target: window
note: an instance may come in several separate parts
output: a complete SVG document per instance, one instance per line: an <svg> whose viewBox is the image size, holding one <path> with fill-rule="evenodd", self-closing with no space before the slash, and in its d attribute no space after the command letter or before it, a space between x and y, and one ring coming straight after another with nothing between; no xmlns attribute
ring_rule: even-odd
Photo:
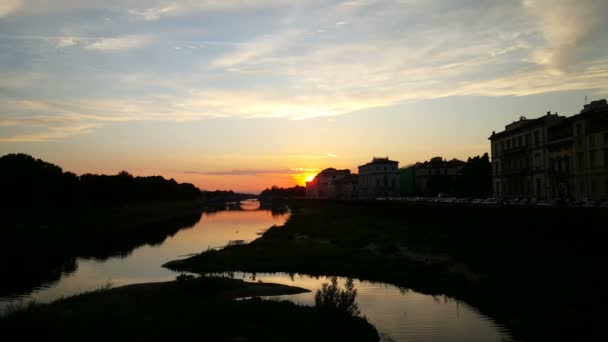
<svg viewBox="0 0 608 342"><path fill-rule="evenodd" d="M593 150L589 152L589 156L590 168L595 168L596 166L596 157L597 151L595 150Z"/></svg>
<svg viewBox="0 0 608 342"><path fill-rule="evenodd" d="M501 152L505 150L505 142L503 141L501 141L500 146L501 146L500 148Z"/></svg>
<svg viewBox="0 0 608 342"><path fill-rule="evenodd" d="M539 133L540 132L536 131L534 133L534 144L535 146L539 145L540 142Z"/></svg>
<svg viewBox="0 0 608 342"><path fill-rule="evenodd" d="M536 186L536 195L539 196L541 192L541 179L537 178L536 180L535 178Z"/></svg>
<svg viewBox="0 0 608 342"><path fill-rule="evenodd" d="M603 154L604 163L604 167L608 168L608 149L604 149Z"/></svg>
<svg viewBox="0 0 608 342"><path fill-rule="evenodd" d="M590 135L589 138L589 146L591 147L595 147L595 137L594 135Z"/></svg>
<svg viewBox="0 0 608 342"><path fill-rule="evenodd" d="M539 169L541 166L541 158L540 153L536 153L534 157L534 164L536 169Z"/></svg>
<svg viewBox="0 0 608 342"><path fill-rule="evenodd" d="M583 135L582 130L582 124L580 123L576 125L576 134L577 136L581 136Z"/></svg>
<svg viewBox="0 0 608 342"><path fill-rule="evenodd" d="M495 173L497 176L500 175L500 166L499 161L496 161L495 164L495 169L496 167ZM608 153L608 150L607 151Z"/></svg>
<svg viewBox="0 0 608 342"><path fill-rule="evenodd" d="M523 146L523 138L522 136L518 136L518 146L521 147Z"/></svg>
<svg viewBox="0 0 608 342"><path fill-rule="evenodd" d="M529 134L526 134L524 137L524 144L526 147L529 143Z"/></svg>
<svg viewBox="0 0 608 342"><path fill-rule="evenodd" d="M604 142L604 145L608 145L608 132L607 132L605 133L604 134L603 138Z"/></svg>

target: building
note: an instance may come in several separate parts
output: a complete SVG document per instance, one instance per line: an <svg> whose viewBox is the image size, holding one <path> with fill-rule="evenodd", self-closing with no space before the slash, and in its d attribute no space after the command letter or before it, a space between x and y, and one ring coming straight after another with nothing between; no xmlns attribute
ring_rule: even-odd
<svg viewBox="0 0 608 342"><path fill-rule="evenodd" d="M570 195L577 199L608 200L608 103L604 98L603 100L595 101L585 105L581 113L570 118L572 129L572 140L570 161L574 163L572 170L572 177Z"/></svg>
<svg viewBox="0 0 608 342"><path fill-rule="evenodd" d="M548 128L564 119L565 117L549 113L537 119L528 119L522 116L519 120L506 126L504 131L495 133L490 137L493 169L493 192L495 197L547 197L549 193L549 187L547 140Z"/></svg>
<svg viewBox="0 0 608 342"><path fill-rule="evenodd" d="M417 163L414 165L415 175L415 194L421 196L434 196L441 192L454 192L450 188L454 180L460 173L466 164L466 162L456 159L446 160L441 157L435 157L428 161L421 163Z"/></svg>
<svg viewBox="0 0 608 342"><path fill-rule="evenodd" d="M491 142L493 173L493 192L495 197L512 198L568 198L580 200L586 199L601 200L608 198L608 105L605 99L587 104L579 114L569 117L548 113L540 118L530 119L523 117L518 121L506 126L504 131L492 134L489 138Z"/></svg>
<svg viewBox="0 0 608 342"><path fill-rule="evenodd" d="M393 161L388 158L380 158L374 157L372 161L358 167L359 174L358 181L359 198L366 199L373 199L379 197L384 197L399 196L400 191L399 180L398 161Z"/></svg>
<svg viewBox="0 0 608 342"><path fill-rule="evenodd" d="M356 198L357 190L357 174L351 174L349 169L339 170L332 168L328 168L317 174L313 180L306 183L306 197L315 198L332 198L347 199Z"/></svg>

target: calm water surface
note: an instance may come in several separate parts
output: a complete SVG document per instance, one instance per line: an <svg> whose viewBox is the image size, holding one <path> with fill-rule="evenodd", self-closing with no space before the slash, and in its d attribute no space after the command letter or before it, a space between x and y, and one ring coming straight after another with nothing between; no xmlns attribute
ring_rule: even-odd
<svg viewBox="0 0 608 342"><path fill-rule="evenodd" d="M273 215L270 210L260 210L257 202L250 201L242 204L244 210L203 213L199 222L192 227L183 229L157 246L143 245L125 256L114 257L104 260L77 259L77 271L65 275L57 282L43 286L27 296L0 298L0 310L12 302L34 299L45 302L99 288L109 283L114 286L136 283L173 280L177 274L160 266L164 263L210 248L223 247L232 240L252 241L272 225L281 225L288 219L288 214ZM509 334L487 317L465 304L446 297L433 297L386 284L355 280L361 312L377 327L384 341L436 341L445 342L468 341L511 341ZM271 299L286 299L309 305L314 303L314 291L330 280L325 277L311 277L306 275L234 273L230 276L251 280L279 283L307 288L313 292L287 296L278 296ZM345 279L339 278L339 283L343 284Z"/></svg>

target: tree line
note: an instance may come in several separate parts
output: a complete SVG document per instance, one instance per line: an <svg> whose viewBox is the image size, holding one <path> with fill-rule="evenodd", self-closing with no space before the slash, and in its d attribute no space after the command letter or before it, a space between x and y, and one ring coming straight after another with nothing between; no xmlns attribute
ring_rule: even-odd
<svg viewBox="0 0 608 342"><path fill-rule="evenodd" d="M482 156L469 157L465 165L456 177L445 175L433 175L428 180L428 187L430 192L434 195L441 193L446 193L461 197L489 197L492 193L492 167L487 152Z"/></svg>
<svg viewBox="0 0 608 342"><path fill-rule="evenodd" d="M285 197L283 198L306 197L306 187L297 185L296 186L287 188L277 187L279 186L273 186L264 190L260 193L260 197L274 198Z"/></svg>
<svg viewBox="0 0 608 342"><path fill-rule="evenodd" d="M161 176L134 176L124 170L115 175L84 174L79 176L71 172L63 171L61 167L26 154L8 154L0 157L0 187L2 191L2 202L12 205L35 204L62 204L68 202L76 203L97 202L137 202L156 201L189 200L200 198L201 194L200 190L191 183L179 183L172 179L166 179Z"/></svg>

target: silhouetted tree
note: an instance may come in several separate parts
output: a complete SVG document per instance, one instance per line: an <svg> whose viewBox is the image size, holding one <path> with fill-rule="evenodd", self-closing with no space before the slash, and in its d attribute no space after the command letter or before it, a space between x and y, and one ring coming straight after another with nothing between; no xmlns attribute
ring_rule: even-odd
<svg viewBox="0 0 608 342"><path fill-rule="evenodd" d="M263 190L260 194L260 197L283 197L288 198L301 197L305 197L306 193L306 187L297 185L293 187L285 188L279 187L275 185L268 189Z"/></svg>
<svg viewBox="0 0 608 342"><path fill-rule="evenodd" d="M461 172L461 177L457 178L456 191L459 196L484 197L490 196L492 192L491 173L491 163L488 154L486 153L482 156L477 156L472 158L468 158L467 162Z"/></svg>
<svg viewBox="0 0 608 342"><path fill-rule="evenodd" d="M71 172L64 172L60 167L25 154L8 154L0 158L0 187L2 191L2 201L14 205L50 204L57 205L67 202L81 201L90 202L122 202L195 199L200 197L200 189L189 183L178 184L174 179L167 180L161 176L135 177L123 170L115 176L87 174L79 176Z"/></svg>

